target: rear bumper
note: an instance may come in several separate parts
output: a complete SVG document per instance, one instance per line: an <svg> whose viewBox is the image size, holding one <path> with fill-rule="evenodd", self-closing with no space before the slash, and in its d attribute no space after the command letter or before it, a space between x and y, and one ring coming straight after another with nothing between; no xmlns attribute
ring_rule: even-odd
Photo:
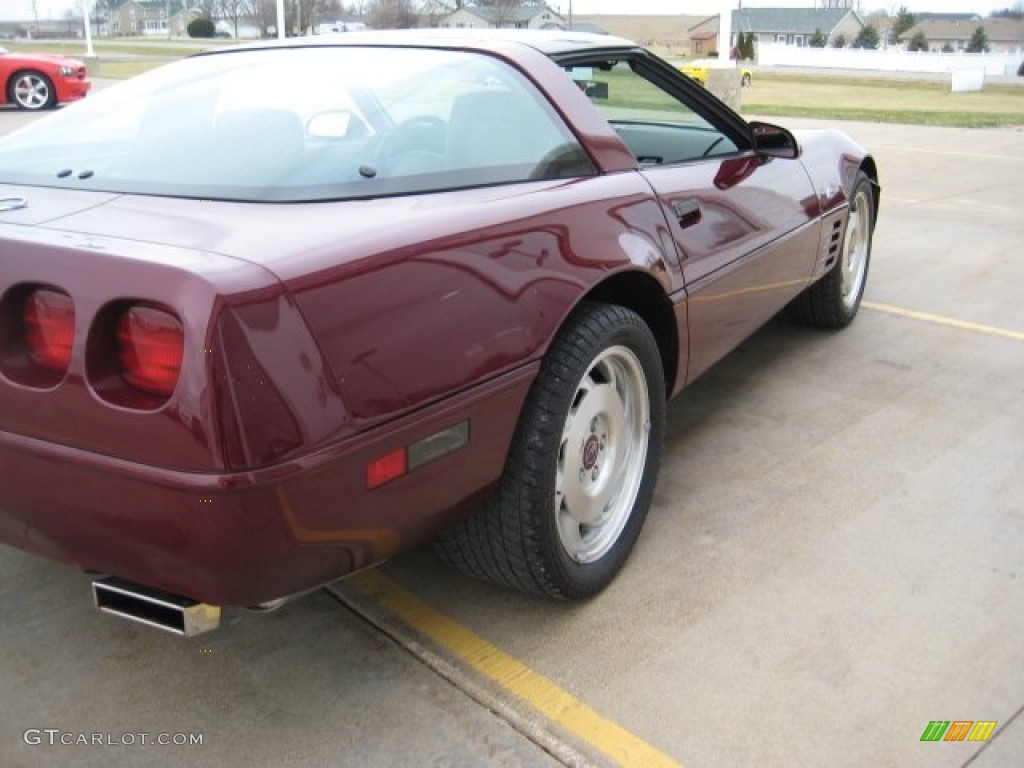
<svg viewBox="0 0 1024 768"><path fill-rule="evenodd" d="M431 537L480 497L499 476L518 414L536 369L530 366L406 418L296 460L244 473L199 473L158 468L0 431L0 541L27 551L215 605L254 605L318 586L385 559ZM366 490L365 467L369 461L410 442L423 439L466 418L471 426L468 446L375 489Z"/></svg>

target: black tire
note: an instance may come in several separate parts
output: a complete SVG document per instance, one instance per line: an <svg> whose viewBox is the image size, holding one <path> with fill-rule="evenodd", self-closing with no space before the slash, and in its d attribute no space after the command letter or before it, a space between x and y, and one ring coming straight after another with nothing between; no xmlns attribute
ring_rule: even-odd
<svg viewBox="0 0 1024 768"><path fill-rule="evenodd" d="M842 247L834 265L826 274L796 297L789 305L789 314L795 321L823 328L838 329L848 326L857 314L866 284L870 261L872 239L875 220L875 201L871 182L863 172L859 172L851 193L849 209L843 231Z"/></svg>
<svg viewBox="0 0 1024 768"><path fill-rule="evenodd" d="M43 73L33 70L24 70L14 74L8 82L8 102L14 104L20 109L34 111L53 108L57 102L56 92L52 81Z"/></svg>
<svg viewBox="0 0 1024 768"><path fill-rule="evenodd" d="M635 313L619 306L585 303L571 316L554 341L527 396L499 484L489 499L469 518L449 529L436 543L443 560L472 576L541 596L562 599L578 599L592 595L610 583L625 562L642 528L652 497L660 461L665 419L664 375L657 344L647 324Z"/></svg>

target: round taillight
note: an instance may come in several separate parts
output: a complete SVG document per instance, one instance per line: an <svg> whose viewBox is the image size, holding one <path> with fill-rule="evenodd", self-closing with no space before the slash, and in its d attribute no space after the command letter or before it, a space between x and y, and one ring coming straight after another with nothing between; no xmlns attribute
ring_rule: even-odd
<svg viewBox="0 0 1024 768"><path fill-rule="evenodd" d="M29 294L23 306L23 320L26 331L26 348L30 360L38 366L59 374L66 373L70 360L75 332L75 314L73 300L66 294L50 289L36 289Z"/></svg>
<svg viewBox="0 0 1024 768"><path fill-rule="evenodd" d="M183 328L179 320L167 311L147 306L132 306L123 312L117 322L117 337L118 359L122 376L128 384L146 393L167 398L173 392L179 377L183 354L184 340Z"/></svg>

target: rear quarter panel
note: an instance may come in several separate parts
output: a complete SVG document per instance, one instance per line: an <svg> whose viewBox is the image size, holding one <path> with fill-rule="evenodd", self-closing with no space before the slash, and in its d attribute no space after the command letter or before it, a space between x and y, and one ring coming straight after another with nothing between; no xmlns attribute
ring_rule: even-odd
<svg viewBox="0 0 1024 768"><path fill-rule="evenodd" d="M356 214L361 220L360 232L345 243L345 251L364 250L363 258L339 258L337 253L310 251L284 259L268 258L264 263L280 277L300 307L333 372L357 428L389 418L540 358L570 310L599 282L618 272L640 271L657 281L666 295L681 286L681 277L663 214L641 177L629 173L565 182L535 182L509 187L372 203Z"/></svg>

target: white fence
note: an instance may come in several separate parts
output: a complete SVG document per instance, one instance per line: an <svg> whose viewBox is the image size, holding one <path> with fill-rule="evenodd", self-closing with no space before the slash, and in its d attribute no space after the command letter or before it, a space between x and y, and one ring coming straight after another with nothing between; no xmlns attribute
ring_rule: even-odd
<svg viewBox="0 0 1024 768"><path fill-rule="evenodd" d="M760 44L757 51L757 64L769 66L793 66L813 68L835 68L906 72L948 73L966 70L983 70L986 75L1015 75L1024 57L1023 53L1007 54L1000 53L980 54L955 53L909 52L897 49L876 50L856 49L814 48L775 44Z"/></svg>

